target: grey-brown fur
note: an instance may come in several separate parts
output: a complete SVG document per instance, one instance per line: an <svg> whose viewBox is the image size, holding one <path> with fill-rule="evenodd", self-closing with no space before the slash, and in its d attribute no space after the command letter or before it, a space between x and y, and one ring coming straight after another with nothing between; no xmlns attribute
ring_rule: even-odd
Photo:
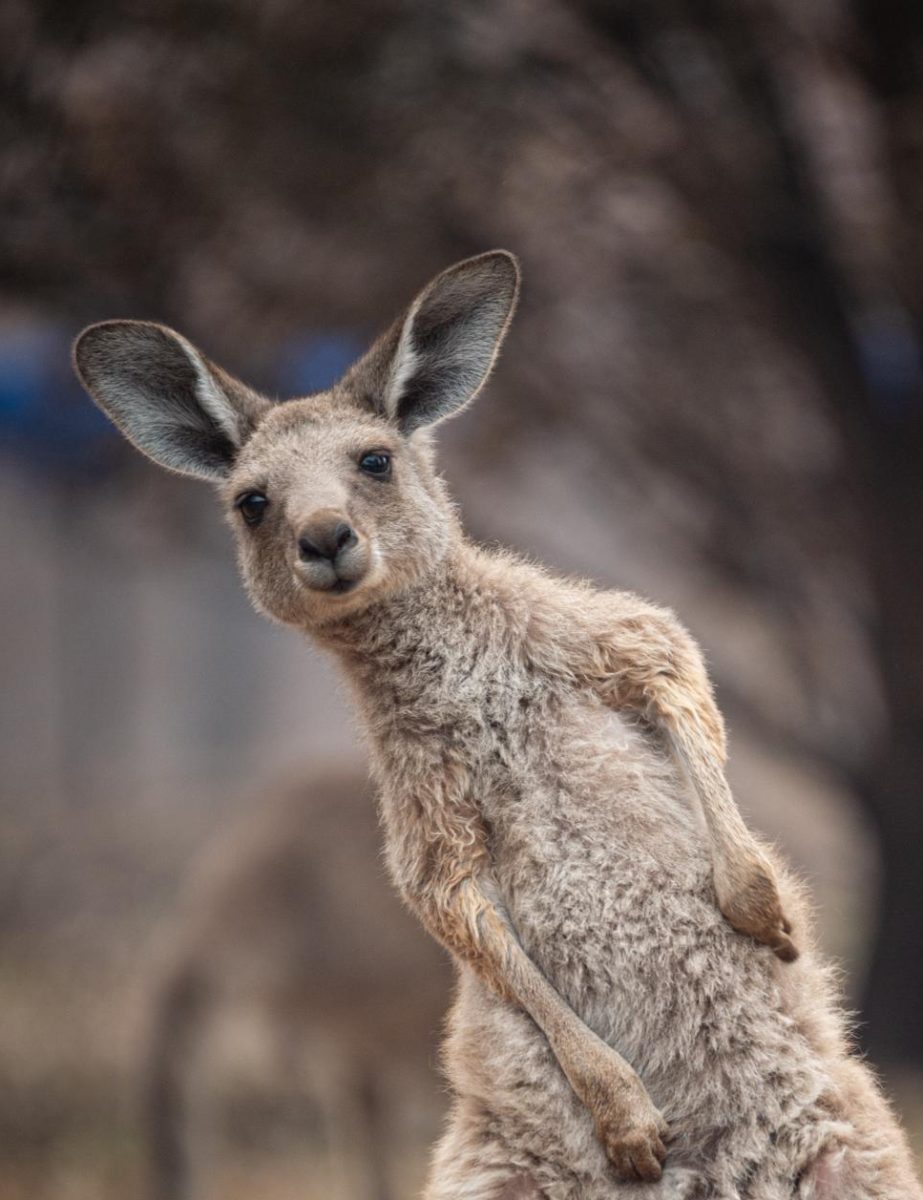
<svg viewBox="0 0 923 1200"><path fill-rule="evenodd" d="M489 373L515 302L519 276L512 256L498 252L459 264L428 284L406 314L330 392L277 406L260 400L214 369L192 348L161 328L120 322L90 328L76 345L77 367L89 390L134 443L164 465L220 481L237 537L243 577L257 606L274 618L304 629L339 659L358 702L377 774L390 872L409 906L455 956L462 972L445 1056L456 1108L435 1156L428 1197L472 1200L531 1190L552 1199L685 1196L891 1200L921 1196L902 1135L866 1067L851 1056L833 986L812 945L809 914L795 884L742 823L724 780L724 731L698 649L673 616L626 593L600 593L466 541L435 468L427 427L475 396ZM391 477L370 478L368 453L392 456ZM169 415L156 405L158 385L169 395Z"/></svg>
<svg viewBox="0 0 923 1200"><path fill-rule="evenodd" d="M315 773L310 780L275 789L230 825L192 868L176 918L171 924L152 997L143 1100L144 1133L149 1149L152 1200L182 1200L195 1194L195 1091L190 1076L203 1062L202 1047L222 1010L237 1006L263 1019L278 1039L280 1063L302 1085L298 1061L305 1054L304 1086L339 1129L337 1145L356 1166L362 1200L385 1200L392 1194L387 1164L394 1157L389 1145L402 1126L393 1110L392 1077L413 1094L405 1099L438 1110L434 1039L448 1005L451 977L446 956L414 926L389 887L380 858L373 794L360 772L330 771Z"/></svg>

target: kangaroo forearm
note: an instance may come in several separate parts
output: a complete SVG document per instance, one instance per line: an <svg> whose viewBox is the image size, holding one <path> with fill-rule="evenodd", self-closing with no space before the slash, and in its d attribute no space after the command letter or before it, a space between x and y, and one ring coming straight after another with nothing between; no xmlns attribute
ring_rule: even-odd
<svg viewBox="0 0 923 1200"><path fill-rule="evenodd" d="M591 1115L598 1137L619 1176L628 1179L658 1180L666 1153L663 1139L668 1129L637 1074L622 1057L585 1025L554 988L524 950L502 905L485 892L477 878L469 878L459 887L461 920L451 913L452 947L491 987L530 1016L544 1036L568 1083ZM445 925L446 912L438 915L436 925ZM475 935L466 940L459 936L461 929ZM472 928L471 913L479 913Z"/></svg>
<svg viewBox="0 0 923 1200"><path fill-rule="evenodd" d="M691 722L682 722L667 732L674 756L689 779L709 835L716 869L731 869L734 862L752 848L755 840L744 822L731 792L724 773L709 744L700 731L691 726Z"/></svg>
<svg viewBox="0 0 923 1200"><path fill-rule="evenodd" d="M610 1086L612 1066L621 1076L626 1097L644 1088L637 1074L624 1059L593 1032L570 1007L529 956L519 941L508 915L502 907L489 897L489 887L484 891L487 901L492 907L481 924L487 933L482 942L489 961L500 963L507 994L528 1014L545 1036L562 1069L575 1091L586 1101L595 1066L601 1055L610 1060Z"/></svg>
<svg viewBox="0 0 923 1200"><path fill-rule="evenodd" d="M624 630L617 628L602 643L608 659L598 689L603 699L617 709L634 709L667 737L670 747L688 777L704 819L716 872L720 872L753 845L753 838L742 819L724 776L725 742L723 722L716 705L700 654L691 639L677 627L673 630L659 614L645 623L635 617Z"/></svg>
<svg viewBox="0 0 923 1200"><path fill-rule="evenodd" d="M596 625L592 639L590 682L606 702L620 709L633 709L655 725L670 731L685 729L709 747L719 765L726 760L726 741L724 725L699 646L672 614L626 594L617 594L595 616Z"/></svg>
<svg viewBox="0 0 923 1200"><path fill-rule="evenodd" d="M723 770L726 753L724 727L699 649L687 632L667 613L639 605L598 629L590 681L603 700L617 710L633 709L664 734L676 759L688 778L704 821L719 906L732 927L770 945L779 957L790 962L798 953L788 935L791 927L783 914L773 868L741 817Z"/></svg>
<svg viewBox="0 0 923 1200"><path fill-rule="evenodd" d="M683 724L668 734L676 758L692 784L708 833L715 886L721 911L733 927L770 946L782 961L793 961L799 953L790 937L791 927L783 912L773 868L756 839L745 824L735 803L722 768L716 760L706 739L693 728Z"/></svg>
<svg viewBox="0 0 923 1200"><path fill-rule="evenodd" d="M524 1011L543 1033L562 1070L578 1096L592 1108L597 1099L594 1093L598 1080L605 1077L609 1103L623 1101L627 1120L633 1099L645 1089L632 1067L585 1025L538 968L521 945L505 912L477 880L467 879L455 889L450 905L437 908L423 896L410 900L428 930L478 975L492 990Z"/></svg>
<svg viewBox="0 0 923 1200"><path fill-rule="evenodd" d="M636 1072L620 1055L600 1039L572 1010L518 944L514 940L507 948L505 976L508 993L532 1019L545 1036L563 1072L576 1094L592 1109L601 1098L595 1095L601 1059L606 1061L606 1099L609 1105L622 1107L627 1121L639 1092L646 1090Z"/></svg>

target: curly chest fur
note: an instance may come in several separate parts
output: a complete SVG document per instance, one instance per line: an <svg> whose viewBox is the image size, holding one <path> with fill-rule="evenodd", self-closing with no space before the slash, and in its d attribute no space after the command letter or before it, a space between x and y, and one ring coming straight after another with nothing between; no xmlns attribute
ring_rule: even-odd
<svg viewBox="0 0 923 1200"><path fill-rule="evenodd" d="M482 621L480 637L460 637L444 625L442 638L419 638L406 648L394 641L384 670L379 656L372 709L366 713L380 779L386 830L404 830L408 820L425 821L433 815L412 809L433 777L462 772L466 793L488 833L489 866L526 951L579 1009L591 994L609 995L640 968L637 952L640 943L663 950L665 928L689 919L692 904L699 924L720 926L711 892L705 840L677 771L655 739L635 722L610 711L590 692L576 689L518 662L508 628L491 633Z"/></svg>
<svg viewBox="0 0 923 1200"><path fill-rule="evenodd" d="M483 764L483 808L491 833L491 859L498 886L526 950L569 1002L603 1033L615 1000L626 1000L633 992L659 990L660 971L677 969L674 952L686 952L674 934L685 925L724 934L715 906L705 839L679 776L651 737L632 723L605 710L592 696L571 695L560 699L552 722L525 726L518 752L508 762Z"/></svg>

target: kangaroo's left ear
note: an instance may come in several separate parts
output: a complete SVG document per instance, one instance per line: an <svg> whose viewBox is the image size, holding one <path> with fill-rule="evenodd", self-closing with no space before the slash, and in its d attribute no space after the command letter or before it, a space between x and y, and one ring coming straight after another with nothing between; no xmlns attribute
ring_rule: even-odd
<svg viewBox="0 0 923 1200"><path fill-rule="evenodd" d="M405 315L348 374L344 382L357 388L375 408L396 423L405 434L453 415L476 396L488 378L511 319L519 292L520 273L515 255L499 249L460 262L439 274L420 292Z"/></svg>

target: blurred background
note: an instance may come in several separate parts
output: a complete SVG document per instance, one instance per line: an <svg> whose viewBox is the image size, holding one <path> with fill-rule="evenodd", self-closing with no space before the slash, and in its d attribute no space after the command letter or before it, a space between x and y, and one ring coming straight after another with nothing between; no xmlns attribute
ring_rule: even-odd
<svg viewBox="0 0 923 1200"><path fill-rule="evenodd" d="M442 434L442 463L471 532L675 606L706 647L732 731L732 782L754 825L780 843L814 887L823 945L842 962L859 1032L923 1150L923 803L923 7L906 0L355 0L5 1L0 6L0 498L3 687L0 871L0 1199L195 1197L395 1197L414 1194L444 1101L432 1047L450 984L445 964L386 892L354 729L331 669L298 639L251 614L236 579L229 539L209 489L156 471L114 435L71 378L68 342L85 322L121 315L173 323L228 369L280 397L325 387L431 274L459 257L502 244L521 255L526 289L499 371L477 406Z"/></svg>

